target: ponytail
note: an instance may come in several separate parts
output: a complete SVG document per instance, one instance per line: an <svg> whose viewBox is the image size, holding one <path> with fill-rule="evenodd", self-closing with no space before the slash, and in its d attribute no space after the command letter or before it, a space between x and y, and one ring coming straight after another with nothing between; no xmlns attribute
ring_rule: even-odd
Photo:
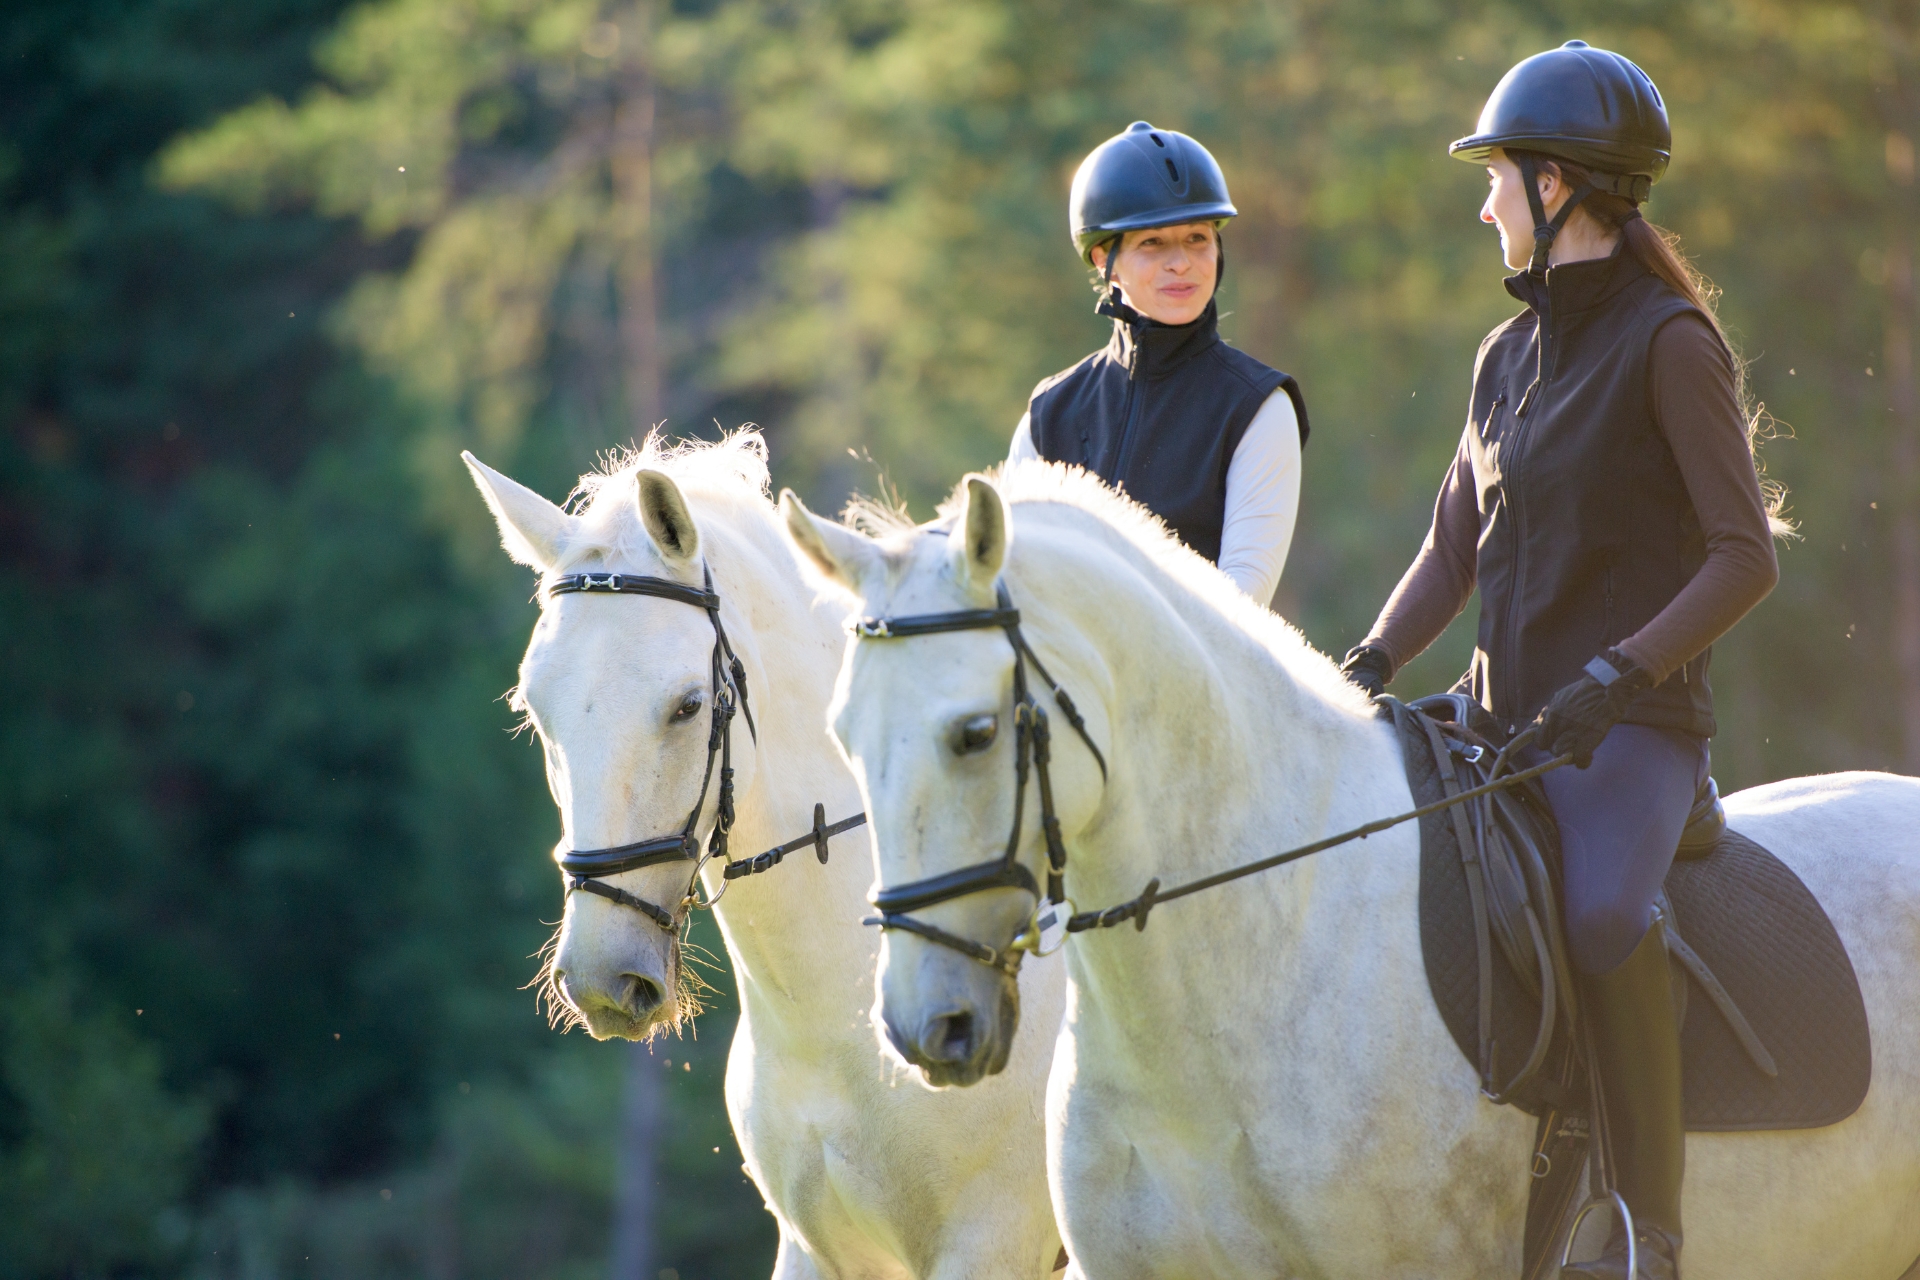
<svg viewBox="0 0 1920 1280"><path fill-rule="evenodd" d="M1758 443L1779 433L1765 406L1752 400L1746 377L1746 365L1720 323L1716 307L1721 292L1680 250L1680 235L1646 221L1637 205L1618 195L1596 190L1582 201L1573 216L1583 216L1622 236L1626 247L1641 264L1699 310L1711 324L1730 357L1734 369L1736 401L1746 421L1747 437L1771 530L1776 537L1797 537L1796 525L1785 516L1786 489L1780 482L1768 478L1758 452ZM1591 180L1591 170L1577 162L1534 152L1536 164L1543 169L1550 164L1571 187L1578 188ZM1509 150L1508 155L1517 158L1520 153Z"/></svg>

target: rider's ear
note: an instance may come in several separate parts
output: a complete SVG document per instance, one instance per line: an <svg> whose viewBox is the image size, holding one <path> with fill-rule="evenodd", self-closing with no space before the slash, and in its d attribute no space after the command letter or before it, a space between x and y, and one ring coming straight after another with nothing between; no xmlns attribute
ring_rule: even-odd
<svg viewBox="0 0 1920 1280"><path fill-rule="evenodd" d="M881 562L882 556L876 544L863 534L812 514L790 489L782 489L779 504L789 542L800 552L804 565L816 571L834 585L858 594L864 574Z"/></svg>
<svg viewBox="0 0 1920 1280"><path fill-rule="evenodd" d="M990 600L1005 560L1010 534L1008 517L1002 498L994 487L981 475L969 475L963 482L964 505L955 524L949 547L950 562L956 577L972 594Z"/></svg>
<svg viewBox="0 0 1920 1280"><path fill-rule="evenodd" d="M671 563L691 562L698 553L698 534L681 492L670 477L659 471L641 468L637 473L637 503L645 528L662 555Z"/></svg>
<svg viewBox="0 0 1920 1280"><path fill-rule="evenodd" d="M543 573L554 564L571 528L572 520L562 509L537 493L481 463L469 452L463 451L461 456L498 524L504 548L513 560Z"/></svg>

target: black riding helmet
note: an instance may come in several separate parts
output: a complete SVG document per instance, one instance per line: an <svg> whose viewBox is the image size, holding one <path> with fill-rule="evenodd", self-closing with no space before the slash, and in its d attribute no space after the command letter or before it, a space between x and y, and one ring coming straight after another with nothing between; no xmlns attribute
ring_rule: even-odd
<svg viewBox="0 0 1920 1280"><path fill-rule="evenodd" d="M1187 135L1136 121L1124 132L1105 141L1084 159L1074 177L1070 198L1070 228L1078 253L1091 266L1093 247L1118 241L1125 232L1209 220L1217 226L1238 215L1219 165L1205 147ZM1109 252L1106 267L1109 295L1099 308L1106 313L1114 304L1112 281L1115 255ZM1225 275L1223 251L1215 284Z"/></svg>
<svg viewBox="0 0 1920 1280"><path fill-rule="evenodd" d="M1544 272L1551 244L1573 209L1595 190L1616 195L1638 206L1664 173L1670 160L1671 136L1667 113L1660 93L1646 73L1624 56L1573 40L1559 48L1528 57L1507 72L1488 99L1473 134L1450 144L1450 154L1469 163L1484 164L1495 147L1517 150L1535 223L1536 246L1530 271ZM1529 151L1564 158L1592 170L1589 182L1575 189L1554 219L1546 219L1537 191L1536 169Z"/></svg>

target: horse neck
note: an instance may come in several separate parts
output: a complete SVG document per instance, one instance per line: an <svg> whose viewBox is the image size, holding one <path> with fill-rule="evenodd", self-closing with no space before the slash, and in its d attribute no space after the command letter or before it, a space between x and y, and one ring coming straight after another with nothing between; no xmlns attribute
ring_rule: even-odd
<svg viewBox="0 0 1920 1280"><path fill-rule="evenodd" d="M749 700L758 737L735 733L735 752L744 744L756 755L751 783L738 793L730 856L744 859L807 832L815 803L824 804L829 823L860 811L858 788L826 733L827 710L845 644L844 607L818 599L802 578L778 532L772 510L718 520L694 499L730 640L748 673ZM756 1018L813 1017L813 1002L831 997L838 1017L842 985L855 988L855 1007L868 998L864 991L874 941L855 925L872 875L865 831L858 828L833 839L829 863L821 867L810 849L799 850L770 871L731 882L715 909L745 1004ZM710 894L723 887L718 869L710 865L704 874ZM821 981L828 974L844 977L844 982Z"/></svg>
<svg viewBox="0 0 1920 1280"><path fill-rule="evenodd" d="M1261 633L1177 581L1168 570L1116 535L1091 559L1075 554L1043 558L1042 582L1021 587L1023 607L1036 591L1071 599L1077 584L1097 584L1075 627L1107 669L1111 775L1101 810L1070 850L1069 891L1082 910L1133 899L1151 877L1167 887L1306 842L1385 812L1397 761L1378 723L1323 689L1329 678L1309 665L1326 661L1289 636ZM1196 930L1217 944L1221 927L1247 928L1250 942L1280 964L1295 932L1272 927L1309 909L1312 877L1268 872L1157 910L1150 928L1114 946L1075 950L1074 967L1111 962L1117 1002L1134 1004L1147 957ZM1125 628L1105 623L1116 616L1129 619Z"/></svg>

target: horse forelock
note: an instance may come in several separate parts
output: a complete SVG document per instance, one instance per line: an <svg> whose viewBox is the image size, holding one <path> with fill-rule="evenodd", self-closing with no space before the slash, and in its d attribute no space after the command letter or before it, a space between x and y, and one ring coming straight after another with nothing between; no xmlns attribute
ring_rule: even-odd
<svg viewBox="0 0 1920 1280"><path fill-rule="evenodd" d="M1245 594L1213 564L1181 542L1160 517L1082 468L1049 462L1024 461L1007 465L988 475L1012 510L1013 546L1020 546L1023 528L1044 538L1042 531L1052 525L1079 536L1091 535L1138 569L1184 616L1195 617L1184 605L1183 595L1208 605L1230 630L1271 655L1296 684L1339 710L1370 717L1372 711L1365 696L1341 675L1333 660L1313 647L1298 628ZM941 505L941 514L951 521L962 508L963 485Z"/></svg>
<svg viewBox="0 0 1920 1280"><path fill-rule="evenodd" d="M760 526L777 538L765 441L758 429L729 432L717 441L669 439L654 431L637 448L617 448L604 454L599 469L581 476L566 505L577 519L550 572L559 576L593 563L644 562L659 556L641 518L636 500L637 472L656 469L672 478L699 518L702 508L715 509L721 520L704 522L710 526L722 523L741 528Z"/></svg>

